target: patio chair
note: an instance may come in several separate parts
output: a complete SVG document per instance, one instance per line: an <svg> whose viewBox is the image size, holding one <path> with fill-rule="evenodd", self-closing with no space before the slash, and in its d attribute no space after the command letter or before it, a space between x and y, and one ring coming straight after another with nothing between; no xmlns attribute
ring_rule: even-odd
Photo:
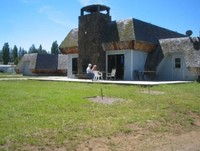
<svg viewBox="0 0 200 151"><path fill-rule="evenodd" d="M135 80L145 80L144 76L144 72L141 72L137 70L134 70Z"/></svg>
<svg viewBox="0 0 200 151"><path fill-rule="evenodd" d="M107 79L116 79L116 75L115 77L116 73L116 69L112 69L111 73L107 73Z"/></svg>
<svg viewBox="0 0 200 151"><path fill-rule="evenodd" d="M93 79L94 81L102 79L101 80L103 79L102 73L98 71L94 71L94 78Z"/></svg>

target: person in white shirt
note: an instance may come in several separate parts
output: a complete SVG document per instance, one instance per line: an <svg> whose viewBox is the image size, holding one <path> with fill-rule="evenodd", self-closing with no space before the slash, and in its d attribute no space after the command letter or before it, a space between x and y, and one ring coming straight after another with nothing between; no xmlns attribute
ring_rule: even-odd
<svg viewBox="0 0 200 151"><path fill-rule="evenodd" d="M94 74L91 68L92 66L93 65L89 63L87 68L86 71L87 74L89 78L93 79L94 78Z"/></svg>

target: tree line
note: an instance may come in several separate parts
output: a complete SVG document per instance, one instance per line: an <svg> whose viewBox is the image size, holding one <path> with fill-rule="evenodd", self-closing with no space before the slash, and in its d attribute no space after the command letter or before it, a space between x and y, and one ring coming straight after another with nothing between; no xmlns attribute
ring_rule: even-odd
<svg viewBox="0 0 200 151"><path fill-rule="evenodd" d="M18 48L15 44L13 48L10 48L10 47L8 43L9 42L4 43L2 50L0 50L0 62L1 62L5 65L7 65L9 62L13 62L15 65L18 64L18 63L24 55L25 54L37 53L42 54L49 54L49 52L48 52L44 49L43 49L41 44L39 45L39 49L38 47L37 49L33 43L31 47L30 47L28 51L20 47ZM59 54L60 52L57 41L55 41L52 43L51 50L50 54Z"/></svg>

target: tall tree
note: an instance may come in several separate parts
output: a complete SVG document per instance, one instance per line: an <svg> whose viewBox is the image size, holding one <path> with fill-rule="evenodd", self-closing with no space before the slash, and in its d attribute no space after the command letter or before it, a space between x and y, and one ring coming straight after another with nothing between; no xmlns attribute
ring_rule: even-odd
<svg viewBox="0 0 200 151"><path fill-rule="evenodd" d="M51 54L58 54L59 53L59 49L58 46L57 41L54 41L52 44L51 50Z"/></svg>
<svg viewBox="0 0 200 151"><path fill-rule="evenodd" d="M38 53L42 53L42 49L43 51L42 46L41 43L38 49Z"/></svg>
<svg viewBox="0 0 200 151"><path fill-rule="evenodd" d="M0 62L2 62L2 58L3 54L2 56L2 50L0 50Z"/></svg>
<svg viewBox="0 0 200 151"><path fill-rule="evenodd" d="M14 62L13 55L12 51L14 50L11 48L9 48L9 62Z"/></svg>
<svg viewBox="0 0 200 151"><path fill-rule="evenodd" d="M23 54L27 54L27 51L26 51L22 48L20 46L19 51L19 60L21 60L21 58L25 55Z"/></svg>
<svg viewBox="0 0 200 151"><path fill-rule="evenodd" d="M16 45L14 45L14 47L12 51L12 53L14 64L18 64L18 49Z"/></svg>
<svg viewBox="0 0 200 151"><path fill-rule="evenodd" d="M29 55L31 53L38 53L38 51L33 43L32 45L29 49L29 53L28 51Z"/></svg>
<svg viewBox="0 0 200 151"><path fill-rule="evenodd" d="M47 51L43 49L41 43L38 49L38 53L41 54L47 54Z"/></svg>
<svg viewBox="0 0 200 151"><path fill-rule="evenodd" d="M4 45L2 51L2 56L3 64L7 65L9 61L9 49L10 51L8 43L4 43Z"/></svg>

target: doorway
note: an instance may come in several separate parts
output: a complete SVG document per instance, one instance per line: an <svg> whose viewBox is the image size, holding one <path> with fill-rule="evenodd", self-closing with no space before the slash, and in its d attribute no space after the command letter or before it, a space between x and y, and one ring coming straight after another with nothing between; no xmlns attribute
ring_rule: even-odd
<svg viewBox="0 0 200 151"><path fill-rule="evenodd" d="M107 60L108 58L107 62L108 64L106 65L108 65L107 67L107 71L109 74L112 70L113 69L115 68L116 70L116 79L119 80L123 80L124 78L124 54L117 54L113 55L108 55Z"/></svg>
<svg viewBox="0 0 200 151"><path fill-rule="evenodd" d="M72 74L77 74L78 72L78 58L72 58Z"/></svg>
<svg viewBox="0 0 200 151"><path fill-rule="evenodd" d="M172 57L173 63L173 74L172 77L173 75L173 80L183 80L183 57L180 55L176 55Z"/></svg>

